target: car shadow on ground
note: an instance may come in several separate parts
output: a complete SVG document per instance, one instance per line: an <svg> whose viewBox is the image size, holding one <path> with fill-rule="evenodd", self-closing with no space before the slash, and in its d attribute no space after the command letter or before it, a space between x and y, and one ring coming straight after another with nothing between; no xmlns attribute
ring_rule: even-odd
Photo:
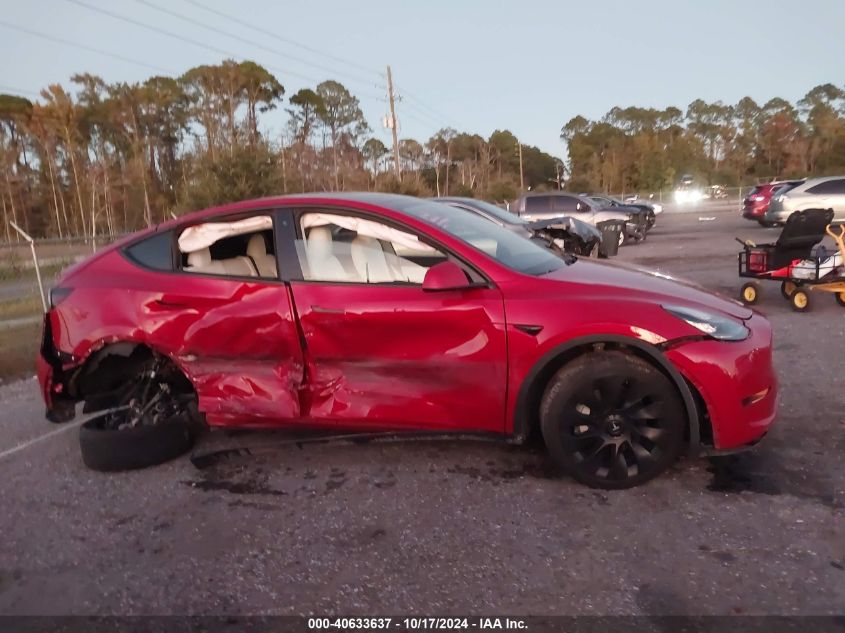
<svg viewBox="0 0 845 633"><path fill-rule="evenodd" d="M382 477L368 478L373 466L381 461L386 450L392 454L389 461L400 463L416 477L421 474L465 477L480 485L494 487L511 482L530 480L552 483L582 491L587 489L564 475L548 456L540 438L533 438L522 446L485 438L455 439L384 436L337 437L326 433L294 433L278 431L225 431L206 434L192 454L197 476L182 483L203 491L223 491L237 495L282 496L312 490L316 479L324 480L326 493L341 487L360 474L376 488L385 489L396 485L396 473L387 469ZM681 459L664 477L690 492L796 497L834 509L843 508L842 500L837 498L834 484L818 474L819 470L792 463L784 454L782 441L771 440L751 451L718 457ZM300 488L275 487L272 482L276 479L304 481Z"/></svg>

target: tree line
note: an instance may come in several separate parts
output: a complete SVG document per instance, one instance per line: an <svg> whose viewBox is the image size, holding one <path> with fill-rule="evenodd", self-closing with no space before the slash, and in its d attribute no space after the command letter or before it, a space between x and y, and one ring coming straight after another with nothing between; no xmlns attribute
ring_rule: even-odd
<svg viewBox="0 0 845 633"><path fill-rule="evenodd" d="M734 105L696 99L684 111L675 107L660 109L616 106L598 121L576 116L563 126L560 137L567 143L569 154L568 188L579 191L650 192L674 186L682 174L693 174L707 184L738 186L776 178L845 174L845 90L830 83L814 88L794 104L780 98L774 98L761 105L747 96Z"/></svg>
<svg viewBox="0 0 845 633"><path fill-rule="evenodd" d="M123 233L168 219L171 214L257 196L324 190L372 190L424 195L467 195L502 201L516 197L520 186L537 187L559 181L564 168L560 160L533 147L522 145L521 160L517 138L507 130L496 130L489 138L445 127L426 140L401 139L398 145L401 165L400 178L395 177L389 148L373 135L356 96L338 81L328 80L287 97L279 79L258 63L227 60L219 64L194 67L179 77L155 76L139 83L108 83L93 74L73 75L70 88L50 84L36 100L0 93L0 207L3 225L0 240L18 239L9 226L10 219L37 237L59 237ZM261 126L260 117L282 107L287 113L285 130L273 137Z"/></svg>

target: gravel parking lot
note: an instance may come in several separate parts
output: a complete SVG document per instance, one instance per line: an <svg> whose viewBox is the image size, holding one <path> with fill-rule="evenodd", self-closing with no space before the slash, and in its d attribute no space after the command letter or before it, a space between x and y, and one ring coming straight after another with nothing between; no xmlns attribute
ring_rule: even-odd
<svg viewBox="0 0 845 633"><path fill-rule="evenodd" d="M187 457L147 470L106 476L85 469L79 458L75 430L46 423L34 378L0 387L0 614L370 614L374 613L469 614L840 614L845 603L845 391L843 385L845 314L830 295L818 293L812 313L794 314L772 282L758 307L775 324L775 360L783 384L778 426L754 453L718 462L685 459L660 479L631 491L599 492L554 476L539 446L517 447L492 442L423 441L282 445L269 454L235 459L206 470L194 469ZM734 210L663 214L646 243L621 249L620 258L694 280L714 290L737 295L735 234L761 241L778 233L740 219ZM278 443L279 433L217 433L204 437L200 448Z"/></svg>

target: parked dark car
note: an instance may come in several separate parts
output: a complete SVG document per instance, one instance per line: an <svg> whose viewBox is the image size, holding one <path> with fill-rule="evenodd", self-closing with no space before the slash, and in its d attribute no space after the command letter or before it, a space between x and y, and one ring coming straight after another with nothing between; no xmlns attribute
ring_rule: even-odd
<svg viewBox="0 0 845 633"><path fill-rule="evenodd" d="M606 208L621 210L628 208L636 209L646 213L646 231L650 230L654 225L656 221L656 215L662 213L663 207L658 203L653 203L638 199L624 202L609 196L595 194L587 196L589 200L592 200Z"/></svg>
<svg viewBox="0 0 845 633"><path fill-rule="evenodd" d="M760 184L754 187L743 200L742 217L751 220L759 222L762 226L771 226L774 224L766 219L765 215L769 208L773 196L784 193L790 189L803 183L805 180L792 180L788 181L776 181L768 183Z"/></svg>
<svg viewBox="0 0 845 633"><path fill-rule="evenodd" d="M556 191L549 192L524 194L512 204L510 210L531 221L567 215L575 217L595 226L600 222L608 220L622 220L626 222L626 232L620 235L620 244L630 239L635 242L643 241L647 231L647 214L639 209L629 208L617 209L606 207L578 194Z"/></svg>
<svg viewBox="0 0 845 633"><path fill-rule="evenodd" d="M438 197L431 199L472 213L497 224L511 231L534 241L556 252L568 252L580 255L596 256L600 249L602 237L601 232L594 226L578 219L566 216L530 222L502 208L482 200L463 197Z"/></svg>

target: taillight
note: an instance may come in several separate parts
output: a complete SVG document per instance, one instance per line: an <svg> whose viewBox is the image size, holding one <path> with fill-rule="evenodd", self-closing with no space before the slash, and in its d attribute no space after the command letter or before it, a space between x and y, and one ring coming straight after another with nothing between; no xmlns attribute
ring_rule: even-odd
<svg viewBox="0 0 845 633"><path fill-rule="evenodd" d="M761 202L765 201L765 197L762 195L757 195L753 196L752 200L757 202Z"/></svg>
<svg viewBox="0 0 845 633"><path fill-rule="evenodd" d="M56 307L70 295L73 289L68 287L57 287L51 289L49 292L49 300L50 308L52 309Z"/></svg>

